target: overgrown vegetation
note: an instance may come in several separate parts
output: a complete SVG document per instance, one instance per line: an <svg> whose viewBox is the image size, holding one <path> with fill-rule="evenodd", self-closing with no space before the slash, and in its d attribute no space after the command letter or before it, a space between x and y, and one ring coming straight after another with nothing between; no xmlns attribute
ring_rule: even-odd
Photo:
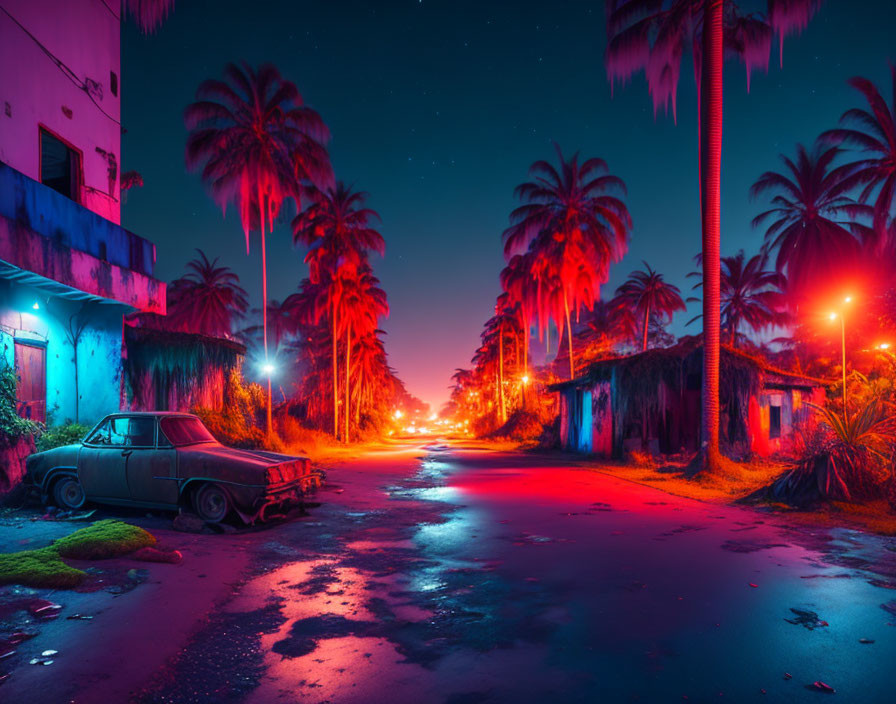
<svg viewBox="0 0 896 704"><path fill-rule="evenodd" d="M0 363L0 449L14 446L21 438L39 433L41 429L41 425L18 415L16 405L16 391L17 381L15 368L8 363L4 357Z"/></svg>
<svg viewBox="0 0 896 704"><path fill-rule="evenodd" d="M70 422L63 425L48 428L37 438L36 448L38 452L41 452L63 446L79 443L85 436L90 429L88 426L78 423Z"/></svg>
<svg viewBox="0 0 896 704"><path fill-rule="evenodd" d="M20 584L25 586L41 588L71 588L80 584L86 576L85 572L66 564L62 558L89 560L104 559L125 555L141 548L155 545L156 538L142 528L107 518L57 540L49 547L0 555L0 584Z"/></svg>
<svg viewBox="0 0 896 704"><path fill-rule="evenodd" d="M232 369L228 375L224 390L224 403L221 410L206 408L194 408L193 412L198 415L215 438L224 445L248 449L257 449L264 445L265 435L260 426L266 402L264 391L259 384L244 384L238 369Z"/></svg>
<svg viewBox="0 0 896 704"><path fill-rule="evenodd" d="M802 433L793 467L773 485L774 497L797 503L809 503L821 499L848 501L876 499L885 495L893 483L894 473L894 445L896 438L892 408L876 397L864 401L855 409L841 413L835 409L812 406L819 419L818 424Z"/></svg>

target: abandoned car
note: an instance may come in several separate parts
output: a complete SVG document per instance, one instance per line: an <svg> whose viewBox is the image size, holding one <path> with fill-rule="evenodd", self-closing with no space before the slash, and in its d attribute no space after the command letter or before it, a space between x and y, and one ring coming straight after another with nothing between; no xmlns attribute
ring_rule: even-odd
<svg viewBox="0 0 896 704"><path fill-rule="evenodd" d="M321 484L321 472L311 468L309 459L267 452L234 449L221 445L195 415L169 412L122 413L108 415L88 433L82 442L31 455L26 461L26 482L36 488L44 499L49 499L65 510L78 509L88 502L162 509L192 508L205 522L221 522L233 511L248 524L263 520L281 509L301 502L303 497Z"/></svg>

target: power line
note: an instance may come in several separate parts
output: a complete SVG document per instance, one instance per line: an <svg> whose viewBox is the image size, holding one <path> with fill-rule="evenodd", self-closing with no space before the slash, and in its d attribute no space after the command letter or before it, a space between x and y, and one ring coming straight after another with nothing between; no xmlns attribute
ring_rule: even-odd
<svg viewBox="0 0 896 704"><path fill-rule="evenodd" d="M25 27L14 17L4 7L0 6L0 10L22 30L47 56L74 85L84 92L101 113L116 124L121 126L121 122L106 112L91 94L86 83L79 78L75 72L56 56L45 46Z"/></svg>

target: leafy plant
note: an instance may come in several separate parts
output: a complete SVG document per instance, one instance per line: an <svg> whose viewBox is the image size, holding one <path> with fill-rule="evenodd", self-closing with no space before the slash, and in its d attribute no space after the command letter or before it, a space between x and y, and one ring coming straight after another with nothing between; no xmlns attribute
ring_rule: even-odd
<svg viewBox="0 0 896 704"><path fill-rule="evenodd" d="M835 409L806 404L812 408L820 422L815 427L804 433L794 466L776 482L772 491L777 497L800 501L816 498L824 498L849 501L881 495L892 477L893 471L894 445L896 438L892 406L873 398L859 405L854 413L842 414Z"/></svg>
<svg viewBox="0 0 896 704"><path fill-rule="evenodd" d="M22 417L18 415L16 407L16 393L17 379L15 369L4 359L0 368L0 448L10 447L16 444L20 438L38 433L41 428L40 424Z"/></svg>
<svg viewBox="0 0 896 704"><path fill-rule="evenodd" d="M36 445L37 451L41 452L52 449L57 447L79 443L85 436L90 428L86 425L70 422L60 426L52 427L48 428L38 437Z"/></svg>

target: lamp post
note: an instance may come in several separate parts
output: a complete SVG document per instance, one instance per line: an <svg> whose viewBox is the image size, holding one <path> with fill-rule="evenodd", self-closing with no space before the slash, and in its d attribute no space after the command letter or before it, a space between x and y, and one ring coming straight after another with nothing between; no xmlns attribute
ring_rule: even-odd
<svg viewBox="0 0 896 704"><path fill-rule="evenodd" d="M842 386L842 397L844 422L847 422L847 398L846 375L846 358L845 335L845 313L841 307L840 313L831 312L829 317L833 321L839 317L841 325L841 346ZM844 304L850 303L852 299L850 295L844 298Z"/></svg>
<svg viewBox="0 0 896 704"><path fill-rule="evenodd" d="M275 366L270 361L266 360L261 368L267 379L267 397L266 420L266 427L268 436L272 435L272 382L271 377L275 370Z"/></svg>

